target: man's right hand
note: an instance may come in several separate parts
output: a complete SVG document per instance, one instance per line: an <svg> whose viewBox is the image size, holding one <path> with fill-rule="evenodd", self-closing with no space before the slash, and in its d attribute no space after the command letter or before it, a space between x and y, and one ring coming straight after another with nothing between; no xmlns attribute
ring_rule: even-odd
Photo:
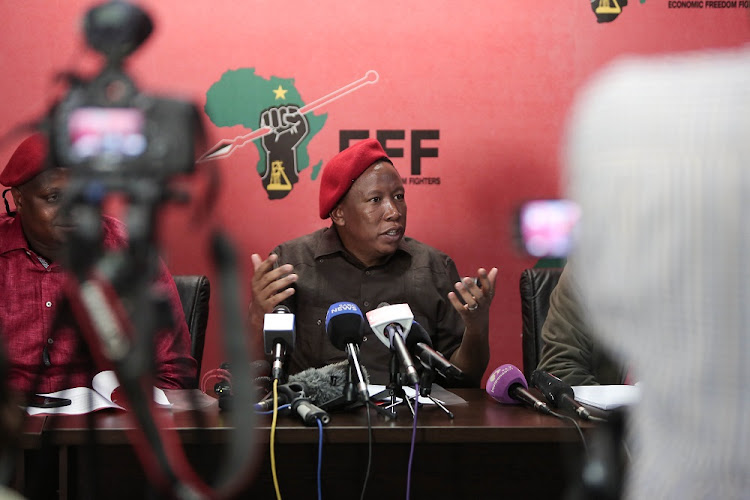
<svg viewBox="0 0 750 500"><path fill-rule="evenodd" d="M258 334L262 334L264 315L273 311L276 306L294 294L295 290L291 285L297 280L298 276L293 273L293 267L290 263L274 268L275 263L278 259L278 255L272 254L264 260L257 254L252 254L251 258L254 268L254 273L251 284L252 292L252 301L249 308L251 329Z"/></svg>

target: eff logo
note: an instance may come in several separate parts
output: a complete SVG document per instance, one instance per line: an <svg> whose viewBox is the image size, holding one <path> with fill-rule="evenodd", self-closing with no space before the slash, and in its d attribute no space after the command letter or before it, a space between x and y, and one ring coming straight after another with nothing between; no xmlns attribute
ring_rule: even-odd
<svg viewBox="0 0 750 500"><path fill-rule="evenodd" d="M205 161L228 157L240 148L253 142L259 152L259 160L256 169L270 200L284 198L299 180L299 173L310 165L307 147L311 139L321 130L327 119L327 115L316 115L313 111L365 85L379 81L377 72L370 70L363 77L311 102L305 102L294 84L294 79L274 77L266 79L256 75L254 67L228 71L207 90L205 112L214 124L220 127L242 125L252 130L247 134L231 139L225 138L206 152L199 161ZM322 159L313 168L312 178L316 177L322 165Z"/></svg>

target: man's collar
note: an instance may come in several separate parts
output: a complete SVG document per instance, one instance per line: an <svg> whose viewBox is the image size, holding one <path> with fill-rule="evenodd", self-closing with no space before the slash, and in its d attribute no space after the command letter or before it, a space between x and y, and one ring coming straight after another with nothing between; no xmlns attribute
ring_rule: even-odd
<svg viewBox="0 0 750 500"><path fill-rule="evenodd" d="M337 253L341 253L351 258L353 258L344 246L333 223L330 227L324 229L314 254L316 260L319 258ZM396 253L401 252L411 255L413 254L411 240L404 236L399 243Z"/></svg>
<svg viewBox="0 0 750 500"><path fill-rule="evenodd" d="M36 255L31 249L23 232L20 217L11 217L5 214L0 214L0 254L10 251L20 249L27 251L31 251ZM103 236L102 245L105 250L113 250L126 246L127 235L127 231L124 225L118 220L108 215L104 215L102 228L104 232Z"/></svg>
<svg viewBox="0 0 750 500"><path fill-rule="evenodd" d="M28 250L28 245L22 229L21 222L19 217L12 217L5 215L0 215L0 226L4 227L3 236L0 240L0 254L10 251L19 249Z"/></svg>
<svg viewBox="0 0 750 500"><path fill-rule="evenodd" d="M328 255L329 255L339 252L344 252L345 250L336 230L333 225L323 230L322 235L318 242L317 247L315 250L315 259Z"/></svg>

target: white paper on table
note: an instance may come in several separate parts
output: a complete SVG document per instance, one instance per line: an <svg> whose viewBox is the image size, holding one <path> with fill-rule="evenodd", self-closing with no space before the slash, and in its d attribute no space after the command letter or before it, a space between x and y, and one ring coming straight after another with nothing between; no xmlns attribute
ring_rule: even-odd
<svg viewBox="0 0 750 500"><path fill-rule="evenodd" d="M112 393L120 384L113 371L103 371L94 376L92 380L92 388L84 387L77 387L40 395L61 398L72 400L70 405L52 408L39 408L30 406L25 409L29 415L48 414L66 414L73 415L84 414L106 408L126 409L112 401ZM154 402L161 406L168 407L172 406L163 390L154 386L153 394Z"/></svg>
<svg viewBox="0 0 750 500"><path fill-rule="evenodd" d="M641 387L634 385L594 385L590 386L574 386L573 388L576 400L583 404L589 405L604 410L611 410L618 407L635 404L640 400L641 394Z"/></svg>
<svg viewBox="0 0 750 500"><path fill-rule="evenodd" d="M382 385L377 385L371 384L367 386L370 397L378 394L386 390L386 386ZM406 396L413 399L417 392L412 387L404 386L403 389ZM419 396L418 402L425 405L432 405L436 404L434 401L427 397ZM401 402L401 398L396 398L396 402L399 403Z"/></svg>

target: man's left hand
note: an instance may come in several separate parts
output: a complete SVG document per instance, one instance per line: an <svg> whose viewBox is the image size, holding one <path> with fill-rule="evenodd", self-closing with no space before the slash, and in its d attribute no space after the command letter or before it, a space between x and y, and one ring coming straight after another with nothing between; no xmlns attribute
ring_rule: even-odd
<svg viewBox="0 0 750 500"><path fill-rule="evenodd" d="M467 328L488 326L489 318L489 309L494 296L495 281L499 270L493 267L489 272L483 268L478 269L477 278L466 277L455 284L456 292L450 292L448 296L451 303L461 316Z"/></svg>

